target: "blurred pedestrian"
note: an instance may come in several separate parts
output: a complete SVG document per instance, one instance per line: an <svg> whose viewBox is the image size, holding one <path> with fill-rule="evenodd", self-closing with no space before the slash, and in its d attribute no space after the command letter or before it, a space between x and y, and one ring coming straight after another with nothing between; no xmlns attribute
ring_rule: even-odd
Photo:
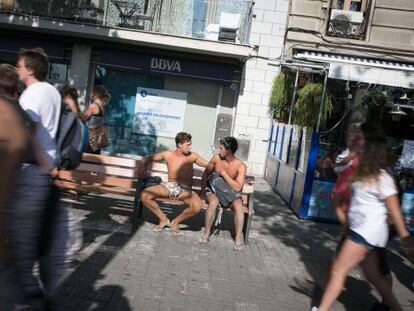
<svg viewBox="0 0 414 311"><path fill-rule="evenodd" d="M111 98L111 96L105 87L101 85L96 85L93 89L91 97L92 97L92 101L83 115L82 118L84 122L87 122L87 126L89 131L89 152L97 154L100 154L102 148L106 147L110 145L109 135L105 121L105 115L106 105Z"/></svg>
<svg viewBox="0 0 414 311"><path fill-rule="evenodd" d="M387 211L389 212L397 232L401 239L403 247L406 249L409 259L414 262L414 244L406 228L400 209L396 184L389 172L391 155L384 133L378 127L366 123L361 126L363 143L359 157L360 161L358 168L351 176L353 192L347 219L349 223L346 238L331 268L330 278L319 307L312 310L327 311L341 292L347 276L354 267L360 264L364 272L378 268L378 265L373 264L369 255L374 251L384 251L388 238ZM383 297L384 304L393 310L402 310L392 291L390 284L385 280L377 269L375 273L371 273L370 281Z"/></svg>
<svg viewBox="0 0 414 311"><path fill-rule="evenodd" d="M16 177L26 154L29 150L30 132L25 126L25 119L22 115L22 111L17 101L18 76L16 68L7 64L0 64L0 163L0 260L0 310L8 310L12 308L13 300L12 282L7 264L7 230L7 209L11 191L13 190Z"/></svg>
<svg viewBox="0 0 414 311"><path fill-rule="evenodd" d="M13 266L21 295L22 303L35 310L42 310L46 308L44 296L51 296L56 288L62 273L59 266L56 262L56 257L45 253L41 253L40 244L42 238L50 200L56 200L52 195L52 179L50 175L53 169L56 156L56 138L61 108L61 97L58 91L48 83L44 82L48 69L48 57L41 48L20 51L17 58L17 67L19 78L26 87L20 97L19 102L21 106L31 118L35 125L33 150L36 155L35 159L25 160L16 182L16 188L11 203L9 223L10 245L10 261ZM34 274L34 267L37 262L39 269L38 276Z"/></svg>

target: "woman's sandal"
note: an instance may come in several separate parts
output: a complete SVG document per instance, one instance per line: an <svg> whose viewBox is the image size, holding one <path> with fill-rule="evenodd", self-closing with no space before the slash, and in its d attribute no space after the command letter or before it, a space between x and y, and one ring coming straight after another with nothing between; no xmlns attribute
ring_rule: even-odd
<svg viewBox="0 0 414 311"><path fill-rule="evenodd" d="M233 250L237 251L242 250L243 250L243 243L239 242L236 242L234 245Z"/></svg>

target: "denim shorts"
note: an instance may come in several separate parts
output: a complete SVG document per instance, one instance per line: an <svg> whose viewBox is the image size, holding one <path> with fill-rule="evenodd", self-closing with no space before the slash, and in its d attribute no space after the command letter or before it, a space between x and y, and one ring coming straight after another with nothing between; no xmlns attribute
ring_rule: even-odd
<svg viewBox="0 0 414 311"><path fill-rule="evenodd" d="M390 266L389 266L387 253L385 247L377 247L370 244L360 235L355 232L348 229L346 233L346 237L344 234L341 238L338 244L336 250L337 255L346 239L352 240L352 241L362 245L367 248L367 249L372 250L377 254L379 262L378 262L381 275L386 275L390 273ZM393 235L392 231L390 231L390 233L389 237L392 237ZM363 243L359 243L362 239Z"/></svg>
<svg viewBox="0 0 414 311"><path fill-rule="evenodd" d="M371 251L379 247L377 247L367 242L364 237L354 231L350 230L348 230L346 235L346 239L350 240L354 242L363 246L370 251Z"/></svg>

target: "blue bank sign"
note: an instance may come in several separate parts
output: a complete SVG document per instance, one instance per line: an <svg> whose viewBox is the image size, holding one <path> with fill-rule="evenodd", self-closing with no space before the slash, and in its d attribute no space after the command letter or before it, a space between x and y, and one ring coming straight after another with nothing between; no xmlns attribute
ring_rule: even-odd
<svg viewBox="0 0 414 311"><path fill-rule="evenodd" d="M236 66L232 64L220 63L205 61L200 61L189 59L168 57L164 56L140 53L135 53L127 51L104 49L106 50L101 50L99 63L108 66L132 69L148 73L173 75L177 76L211 80L226 82L234 82L234 72Z"/></svg>

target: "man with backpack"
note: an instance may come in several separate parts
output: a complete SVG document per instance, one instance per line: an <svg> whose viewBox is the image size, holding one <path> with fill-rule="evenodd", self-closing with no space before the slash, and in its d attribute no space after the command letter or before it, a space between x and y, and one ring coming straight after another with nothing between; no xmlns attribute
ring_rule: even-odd
<svg viewBox="0 0 414 311"><path fill-rule="evenodd" d="M242 234L244 219L243 205L241 195L246 175L246 165L234 155L238 148L238 143L236 138L232 137L226 137L220 140L220 145L219 154L213 156L207 166L202 177L202 191L208 203L205 219L205 226L204 231L199 241L202 244L208 243L216 210L219 204L223 207L228 207L234 211L235 237L233 250L243 250Z"/></svg>
<svg viewBox="0 0 414 311"><path fill-rule="evenodd" d="M16 278L22 297L22 304L34 310L47 310L45 298L53 293L63 272L63 266L56 262L59 256L50 256L45 246L41 249L40 244L46 242L50 245L53 241L45 241L45 232L50 231L50 223L46 223L50 217L51 209L57 208L58 198L53 190L53 181L50 174L54 168L57 155L57 148L56 141L61 110L61 97L58 91L51 85L44 81L47 75L48 67L48 57L41 48L20 51L17 58L17 69L20 80L26 87L19 99L20 105L30 117L35 125L34 142L32 151L36 156L24 163L18 176L10 210L9 226L10 242L10 260L16 273ZM42 286L33 272L33 267L37 261L39 265L39 276Z"/></svg>

